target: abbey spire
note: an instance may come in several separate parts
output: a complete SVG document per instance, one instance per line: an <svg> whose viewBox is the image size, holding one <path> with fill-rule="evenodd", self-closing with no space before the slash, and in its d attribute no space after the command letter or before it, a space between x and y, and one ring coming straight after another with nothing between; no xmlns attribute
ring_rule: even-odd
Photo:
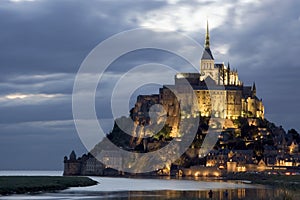
<svg viewBox="0 0 300 200"><path fill-rule="evenodd" d="M203 54L201 59L204 60L214 60L213 56L210 49L210 40L209 27L208 20L207 23L206 32L205 41Z"/></svg>
<svg viewBox="0 0 300 200"><path fill-rule="evenodd" d="M208 20L207 22L206 34L205 39L205 49L210 49L210 42L209 29Z"/></svg>

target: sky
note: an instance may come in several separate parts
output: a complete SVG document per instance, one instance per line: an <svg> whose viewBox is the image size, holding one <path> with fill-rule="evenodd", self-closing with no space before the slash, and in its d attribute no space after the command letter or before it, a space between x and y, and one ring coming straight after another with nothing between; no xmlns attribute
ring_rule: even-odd
<svg viewBox="0 0 300 200"><path fill-rule="evenodd" d="M230 63L232 68L237 68L241 80L247 85L251 85L255 81L258 95L264 101L266 118L287 130L293 128L300 131L299 118L300 114L300 65L299 61L300 45L300 1L294 0L285 1L275 0L227 0L223 1L211 0L183 1L179 0L153 1L144 1L126 0L120 1L88 0L0 0L0 158L0 170L63 170L63 156L68 155L74 149L79 155L86 152L75 129L72 112L72 91L76 74L87 55L101 42L113 35L124 31L137 28L163 29L180 32L187 35L203 45L207 18L209 20L211 39L211 48L216 61ZM113 63L106 79L102 80L103 90L95 96L100 99L96 104L98 113L104 120L104 128L108 133L111 128L110 112L101 99L107 100L111 98L108 90L114 81L133 65L154 62L176 66L185 73L184 62L165 52L146 50L139 52L134 52L121 57ZM155 92L159 85L141 88L137 93ZM149 75L160 76L157 72L149 71ZM173 77L166 77L166 83L172 81ZM161 37L162 42L169 40L169 37ZM198 52L200 60L202 52Z"/></svg>

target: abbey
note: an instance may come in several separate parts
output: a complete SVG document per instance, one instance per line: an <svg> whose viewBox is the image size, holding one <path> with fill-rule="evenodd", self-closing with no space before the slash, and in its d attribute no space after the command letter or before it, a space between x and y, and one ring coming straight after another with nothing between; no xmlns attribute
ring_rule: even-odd
<svg viewBox="0 0 300 200"><path fill-rule="evenodd" d="M210 38L209 29L207 24L206 36L205 41L205 45L200 62L200 73L180 73L175 76L175 85L166 85L162 88L160 90L158 95L140 95L135 106L131 112L131 117L140 124L148 123L149 118L148 114L150 107L155 104L161 104L166 111L167 120L166 124L172 127L172 135L176 137L176 132L180 117L190 117L188 116L184 116L184 113L180 112L180 106L171 88L180 86L184 79L188 81L197 97L198 103L198 109L201 116L206 117L212 116L217 118L230 119L236 119L240 117L251 118L264 118L264 107L261 99L257 98L255 82L252 86L244 86L242 81L239 80L238 74L237 70L231 70L229 62L227 66L223 63L215 63L214 57L210 47Z"/></svg>
<svg viewBox="0 0 300 200"><path fill-rule="evenodd" d="M210 49L210 38L208 24L207 27L205 43L205 46L200 63L200 77L195 74L189 74L177 75L177 77L183 77L193 81L190 82L195 90L199 100L199 108L201 115L210 116L212 115L216 117L235 119L239 117L247 117L264 118L264 107L261 100L258 99L256 95L256 89L255 82L252 87L250 86L244 86L242 82L239 79L237 70L231 70L229 63L226 67L224 63L215 63L213 55ZM197 88L197 86L202 86L204 81L208 88L202 87ZM220 102L224 102L223 110L220 109ZM192 79L199 79L199 82Z"/></svg>
<svg viewBox="0 0 300 200"><path fill-rule="evenodd" d="M210 48L210 39L209 30L207 25L205 43L200 62L199 73L179 73L175 75L175 84L165 85L159 89L159 93L150 95L139 95L134 107L130 111L130 116L116 119L112 131L87 154L77 158L75 152L64 158L64 175L85 175L118 176L125 173L115 169L114 166L122 166L126 169L130 169L135 163L134 159L124 159L121 154L113 149L107 148L107 144L111 142L121 149L131 152L145 153L156 151L166 146L173 140L180 142L184 132L190 133L190 127L197 127L197 132L192 143L183 155L174 162L168 159L168 155L172 155L173 149L166 154L157 155L161 159L166 160L164 168L160 168L146 175L207 176L222 176L234 172L258 172L283 173L300 172L300 137L297 131L293 129L286 133L282 127L278 127L264 118L264 107L261 99L257 97L255 83L251 86L245 86L238 76L237 70L231 69L230 64L216 63ZM217 142L207 154L203 154L202 146L209 132L209 125L213 129L212 133L219 133ZM147 159L141 159L137 166L142 168L150 163ZM96 159L99 155L108 162L104 164ZM126 127L126 132L121 128ZM161 128L156 131L155 127ZM157 124L162 126L152 126ZM118 127L125 124L126 126Z"/></svg>

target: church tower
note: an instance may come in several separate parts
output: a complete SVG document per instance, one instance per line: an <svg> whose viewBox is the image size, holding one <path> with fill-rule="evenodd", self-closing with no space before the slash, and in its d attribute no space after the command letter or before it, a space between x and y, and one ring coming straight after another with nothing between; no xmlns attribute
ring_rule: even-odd
<svg viewBox="0 0 300 200"><path fill-rule="evenodd" d="M204 49L200 63L200 71L201 75L200 79L201 81L204 80L209 77L214 80L217 81L218 79L218 75L215 71L215 66L214 59L212 53L210 49L210 41L209 26L207 21L207 24L206 33Z"/></svg>

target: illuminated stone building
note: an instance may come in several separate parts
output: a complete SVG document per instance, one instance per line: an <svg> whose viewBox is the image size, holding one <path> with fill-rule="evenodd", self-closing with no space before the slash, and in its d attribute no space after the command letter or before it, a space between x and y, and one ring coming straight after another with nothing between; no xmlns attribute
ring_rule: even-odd
<svg viewBox="0 0 300 200"><path fill-rule="evenodd" d="M136 105L131 111L131 118L141 125L150 123L150 118L148 113L151 107L155 104L160 104L163 106L166 113L159 113L167 117L166 124L172 127L172 136L177 137L178 124L181 117L194 117L190 115L212 116L216 118L229 119L237 119L238 117L257 118L264 118L264 107L262 101L256 95L256 87L255 83L251 86L244 86L242 82L239 79L237 70L232 70L229 63L226 65L223 63L216 63L214 59L213 54L210 48L210 37L208 25L207 26L205 45L200 62L200 73L180 73L175 75L175 85L166 85L161 88L158 95L142 95L138 97ZM180 107L181 106L173 92L172 93L173 88L178 89L182 83L187 82L189 83L197 97L198 105L198 113L194 113L187 115L184 112ZM185 101L189 101L188 97Z"/></svg>

